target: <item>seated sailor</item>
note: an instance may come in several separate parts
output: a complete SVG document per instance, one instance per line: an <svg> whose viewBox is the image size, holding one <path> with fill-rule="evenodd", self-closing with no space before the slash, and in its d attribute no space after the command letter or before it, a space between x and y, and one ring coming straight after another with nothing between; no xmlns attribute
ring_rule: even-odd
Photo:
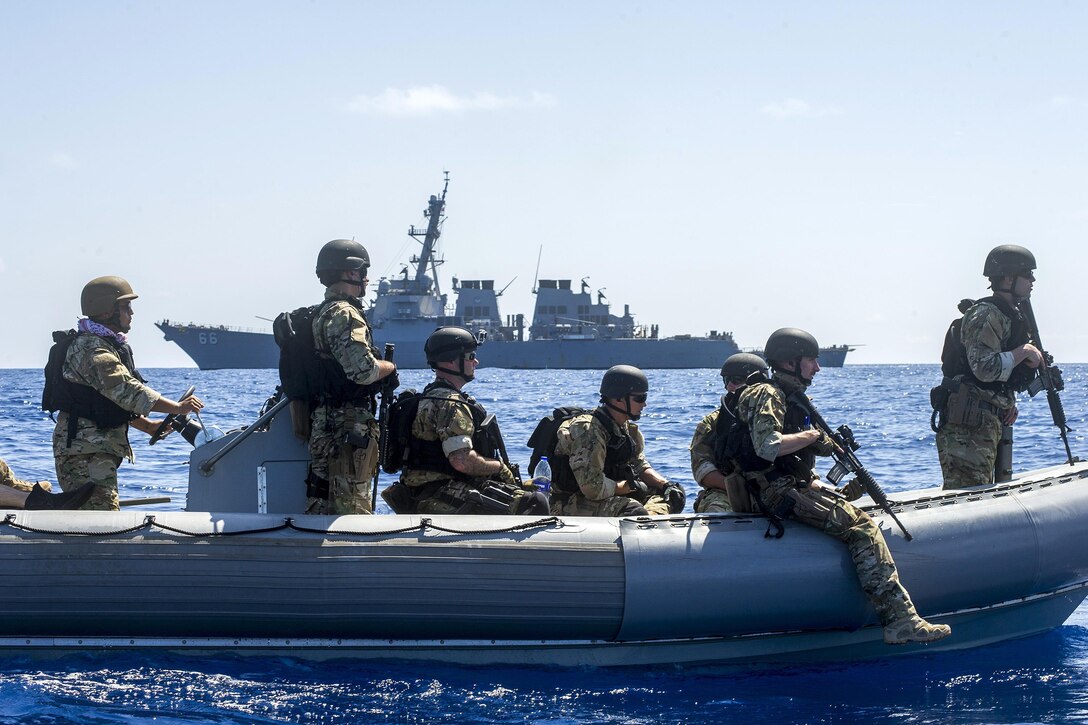
<svg viewBox="0 0 1088 725"><path fill-rule="evenodd" d="M644 439L636 424L646 404L649 381L642 371L629 365L615 365L604 374L600 387L601 403L596 409L573 416L558 427L552 463L553 470L551 510L555 514L579 516L622 516L679 513L684 507L687 497L680 485L670 482L651 467L644 455Z"/></svg>
<svg viewBox="0 0 1088 725"><path fill-rule="evenodd" d="M435 380L411 400L416 412L399 413L411 417L404 454L402 480L383 492L383 497L399 513L464 514L518 514L547 515L547 497L521 482L516 472L496 454L505 449L493 419L479 403L461 390L472 379L479 362L476 356L478 341L468 330L458 327L441 327L431 334L425 344L426 361L435 372ZM400 412L406 409L403 393L396 406Z"/></svg>
<svg viewBox="0 0 1088 725"><path fill-rule="evenodd" d="M6 462L0 458L0 509L51 510L68 510L77 509L88 500L95 489L93 482L88 482L73 490L55 494L50 492L51 485L46 481L34 483L16 478Z"/></svg>

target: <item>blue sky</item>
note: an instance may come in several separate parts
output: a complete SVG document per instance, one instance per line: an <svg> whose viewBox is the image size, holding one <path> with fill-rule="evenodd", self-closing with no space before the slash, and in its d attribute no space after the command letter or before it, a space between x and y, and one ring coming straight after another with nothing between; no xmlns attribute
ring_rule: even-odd
<svg viewBox="0 0 1088 725"><path fill-rule="evenodd" d="M450 170L444 277L516 279L502 299L503 313L531 312L533 270L542 247L541 277L581 278L667 335L731 329L741 346L758 346L778 326L804 326L823 343L864 343L851 362L934 362L959 298L985 295L982 260L994 244L1024 243L1040 260L1034 305L1048 346L1059 361L1088 361L1081 292L1087 231L1088 5L1074 2L866 3L397 2L0 2L0 278L6 339L24 341L0 351L0 366L41 367L54 329L73 326L82 284L100 274L122 274L138 291L133 343L142 367L191 364L151 324L160 318L261 328L261 318L320 299L313 258L328 239L355 236L371 251L371 278L396 273L412 249L405 234Z"/></svg>

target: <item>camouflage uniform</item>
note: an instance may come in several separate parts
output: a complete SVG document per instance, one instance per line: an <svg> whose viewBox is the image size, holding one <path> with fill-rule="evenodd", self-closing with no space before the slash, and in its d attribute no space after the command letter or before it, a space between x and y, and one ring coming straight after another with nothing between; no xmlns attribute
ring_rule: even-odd
<svg viewBox="0 0 1088 725"><path fill-rule="evenodd" d="M458 513L481 514L520 513L522 501L532 492L523 487L506 467L491 477L469 477L462 474L413 467L411 458L402 471L401 482L412 490L417 514L453 514ZM468 396L448 385L441 383L427 386L412 425L411 436L414 440L440 442L442 453L447 457L455 452L473 448L473 438L477 433L471 410L466 403ZM489 481L514 497L507 509L503 511L469 502L469 493L483 489Z"/></svg>
<svg viewBox="0 0 1088 725"><path fill-rule="evenodd" d="M644 439L636 424L630 421L621 426L608 417L612 430L608 431L600 419L591 413L584 413L563 422L559 428L555 452L557 456L569 456L570 468L574 475L579 491L569 495L560 495L553 485L551 511L557 515L608 517L638 515L666 515L670 513L668 505L662 496L653 493L641 506L634 498L614 493L619 482L610 478L604 473L606 452L610 435L629 435L634 444L632 456L629 460L635 478L651 467L644 456Z"/></svg>
<svg viewBox="0 0 1088 725"><path fill-rule="evenodd" d="M689 447L693 479L702 486L702 478L715 471L721 472L715 460L715 431L721 409L719 408L708 414L697 426ZM699 513L728 513L733 511L727 490L719 488L702 487L694 504L694 512Z"/></svg>
<svg viewBox="0 0 1088 725"><path fill-rule="evenodd" d="M1002 432L1001 416L1015 405L1014 394L1008 390L990 390L973 385L969 377L960 377L960 394L967 396L968 420L943 420L937 433L936 440L945 489L955 489L987 484L993 481L997 450ZM1009 346L1014 324L998 307L988 301L979 301L964 314L960 333L971 372L979 380L985 382L1007 382L1014 371L1012 352L1003 351Z"/></svg>
<svg viewBox="0 0 1088 725"><path fill-rule="evenodd" d="M768 511L777 512L844 542L852 558L861 587L876 610L883 626L914 614L915 610L908 594L900 583L895 565L881 531L868 515L842 498L822 488L813 488L793 475L784 475L773 467L786 426L787 408L786 396L790 390L800 388L800 382L789 376L778 375L773 383L751 385L740 394L737 409L739 418L747 424L756 455L767 463L769 469L765 473L745 473L759 481L761 503ZM825 437L811 446L817 455L829 455L833 444ZM817 480L814 472L809 471L809 480Z"/></svg>
<svg viewBox="0 0 1088 725"><path fill-rule="evenodd" d="M58 413L52 441L58 484L63 491L71 491L90 481L96 485L95 492L81 508L89 510L119 510L117 470L123 458L134 463L134 454L128 440L128 424L101 429L93 420L77 417L74 435L69 445L68 439L70 414L62 411ZM136 378L122 362L115 349L105 339L93 334L79 334L70 345L63 366L63 377L69 382L90 387L120 407L136 416L147 416L161 396Z"/></svg>
<svg viewBox="0 0 1088 725"><path fill-rule="evenodd" d="M328 482L328 498L308 494L306 514L372 514L371 485L378 468L378 428L373 405L367 403L349 402L339 405L327 402L316 405L311 415L311 431L309 441L312 475ZM338 362L349 380L358 385L368 385L377 382L379 375L379 352L374 346L370 328L361 310L353 304L349 295L326 289L325 300L336 300L324 308L313 320L312 327L316 350Z"/></svg>

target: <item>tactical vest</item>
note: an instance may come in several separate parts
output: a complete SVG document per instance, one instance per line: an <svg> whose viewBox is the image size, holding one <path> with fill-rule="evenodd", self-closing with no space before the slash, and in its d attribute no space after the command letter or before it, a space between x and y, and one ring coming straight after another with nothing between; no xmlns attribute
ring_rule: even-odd
<svg viewBox="0 0 1088 725"><path fill-rule="evenodd" d="M314 321L332 304L341 300L337 299L279 314L273 324L273 334L281 351L279 365L281 383L284 393L292 400L302 400L314 405L330 405L336 407L351 403L365 407L372 412L376 410L375 395L381 388L379 381L365 386L351 380L335 357L318 350L313 332ZM354 299L344 299L350 304L363 314L361 301Z"/></svg>
<svg viewBox="0 0 1088 725"><path fill-rule="evenodd" d="M756 454L748 422L739 419L730 431L723 453L733 460L739 470L746 473L753 472L765 473L770 480L785 475L789 475L803 481L812 480L812 470L816 461L816 455L811 445L796 452L778 457L774 462L770 462ZM801 432L811 427L808 414L802 407L791 402L780 386L773 379L768 381L787 400L783 424L782 435ZM742 389L737 389L738 396Z"/></svg>
<svg viewBox="0 0 1088 725"><path fill-rule="evenodd" d="M736 413L736 400L739 392L743 387L735 390L722 397L721 402L712 435L712 459L716 468L724 474L728 474L735 468L733 460L729 453L729 440L733 430L739 423Z"/></svg>
<svg viewBox="0 0 1088 725"><path fill-rule="evenodd" d="M45 372L45 382L42 398L42 409L48 412L63 411L69 415L66 445L70 447L77 431L79 417L90 420L100 428L114 428L126 424L139 416L121 407L90 386L71 382L63 377L63 366L71 345L79 335L92 333L79 333L74 330L53 332L54 344L50 350ZM141 383L147 383L135 366L130 346L107 337L98 337L112 349L128 372Z"/></svg>
<svg viewBox="0 0 1088 725"><path fill-rule="evenodd" d="M946 334L942 355L942 375L949 380L960 378L979 388L999 393L1009 394L1025 390L1037 374L1036 370L1030 368L1026 365L1016 365L1007 381L981 381L973 373L968 362L966 348L962 340L962 328L963 316L952 321ZM982 303L991 303L1012 322L1012 328L1008 337L1001 342L1010 349L1031 342L1026 322L1018 308L1010 306L1007 301L995 295L977 301L965 310L962 302L960 309L965 313L975 305Z"/></svg>
<svg viewBox="0 0 1088 725"><path fill-rule="evenodd" d="M443 380L429 383L418 397L419 402L426 399L447 401L462 405L469 411L473 422L472 449L479 455L494 459L497 445L491 438L491 432L483 425L487 415L486 409L473 398L458 390L454 386ZM443 449L441 440L425 440L417 437L409 432L403 466L408 469L423 470L447 474L456 479L467 479L466 475L453 467ZM459 400L436 396L428 396L428 393L438 388L456 391ZM418 401L414 412L418 415ZM413 424L416 416L412 415ZM414 429L414 424L408 430Z"/></svg>
<svg viewBox="0 0 1088 725"><path fill-rule="evenodd" d="M614 481L633 479L634 473L630 460L635 451L635 444L630 435L625 432L615 432L616 427L611 417L603 408L599 407L592 411L591 415L603 425L607 435L605 459L603 474ZM580 488L570 464L570 456L556 453L551 460L552 472L552 490L567 495L579 493Z"/></svg>

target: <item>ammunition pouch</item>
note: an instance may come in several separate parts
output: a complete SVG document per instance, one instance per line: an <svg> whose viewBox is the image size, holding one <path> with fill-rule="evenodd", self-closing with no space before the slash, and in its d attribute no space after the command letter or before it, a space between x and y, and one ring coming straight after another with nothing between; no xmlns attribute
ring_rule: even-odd
<svg viewBox="0 0 1088 725"><path fill-rule="evenodd" d="M947 423L972 427L979 427L987 414L1001 418L1005 411L971 393L971 387L962 382L945 377L940 385L932 389L930 394L933 411L931 418L931 428L936 433Z"/></svg>
<svg viewBox="0 0 1088 725"><path fill-rule="evenodd" d="M757 507L747 487L747 483L744 477L738 473L734 472L725 476L725 490L729 500L732 511L739 513L751 513L757 511Z"/></svg>
<svg viewBox="0 0 1088 725"><path fill-rule="evenodd" d="M311 407L308 401L302 400L291 400L289 404L289 411L291 418L293 435L300 440L304 441L308 441L311 433Z"/></svg>
<svg viewBox="0 0 1088 725"><path fill-rule="evenodd" d="M759 513L768 519L768 525L763 538L781 539L784 534L784 527L781 519L788 517L792 510L794 502L785 496L783 503L774 510L769 510L763 503L761 495L762 488L768 485L768 480L765 474L761 472L750 472L743 475L744 487Z"/></svg>
<svg viewBox="0 0 1088 725"><path fill-rule="evenodd" d="M357 449L364 449L370 446L373 437L368 434L361 434L352 429L347 432L344 436L344 442L349 445Z"/></svg>
<svg viewBox="0 0 1088 725"><path fill-rule="evenodd" d="M413 494L412 488L398 480L384 489L381 493L383 500L388 504L395 514L413 514L417 512L416 498Z"/></svg>
<svg viewBox="0 0 1088 725"><path fill-rule="evenodd" d="M311 469L308 474L306 480L306 494L307 498L314 498L322 500L329 500L330 494L330 481L317 475Z"/></svg>

